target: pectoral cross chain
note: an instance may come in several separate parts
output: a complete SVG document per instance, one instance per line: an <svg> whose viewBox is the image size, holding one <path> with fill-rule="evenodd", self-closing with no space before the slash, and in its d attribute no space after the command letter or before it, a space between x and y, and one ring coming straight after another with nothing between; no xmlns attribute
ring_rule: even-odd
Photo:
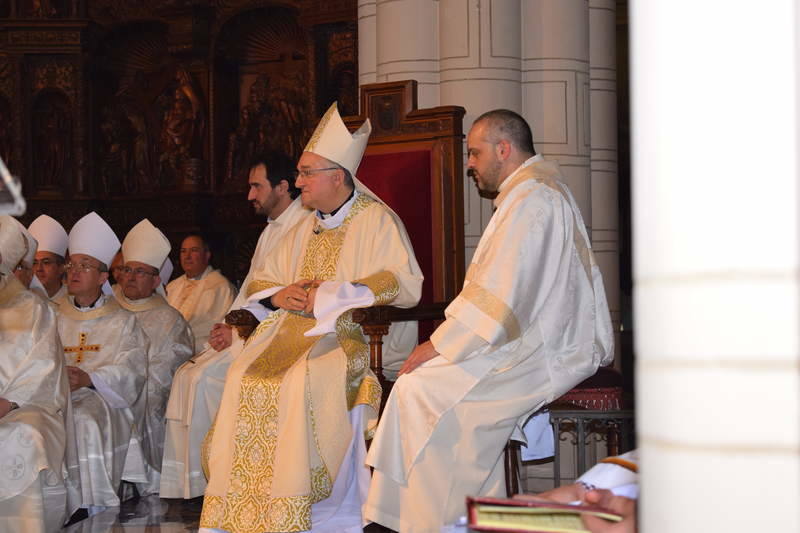
<svg viewBox="0 0 800 533"><path fill-rule="evenodd" d="M99 352L101 348L101 344L95 344L89 345L85 344L87 336L87 333L81 332L79 338L79 346L64 347L64 353L77 353L75 361L76 364L80 364L83 360L85 352Z"/></svg>

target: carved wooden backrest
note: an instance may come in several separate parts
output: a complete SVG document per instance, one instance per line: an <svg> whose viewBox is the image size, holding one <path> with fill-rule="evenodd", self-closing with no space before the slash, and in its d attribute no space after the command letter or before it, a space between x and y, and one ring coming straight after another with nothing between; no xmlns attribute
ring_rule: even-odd
<svg viewBox="0 0 800 533"><path fill-rule="evenodd" d="M373 129L364 157L357 173L359 179L384 200L402 219L408 232L424 275L422 303L450 300L459 292L464 276L464 249L462 133L463 107L445 106L427 109L417 109L417 82L412 80L363 85L360 90L360 115L343 118L349 128L354 131L369 117ZM430 333L426 327L421 327L420 338L426 338Z"/></svg>

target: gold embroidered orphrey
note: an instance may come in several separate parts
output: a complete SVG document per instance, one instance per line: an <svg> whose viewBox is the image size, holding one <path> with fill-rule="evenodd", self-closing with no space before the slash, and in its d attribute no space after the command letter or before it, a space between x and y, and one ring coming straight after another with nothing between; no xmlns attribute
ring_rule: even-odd
<svg viewBox="0 0 800 533"><path fill-rule="evenodd" d="M310 384L310 368L306 367L305 394L313 442L309 442L310 468L309 473L310 493L278 497L272 495L275 454L279 436L278 417L281 385L287 371L301 358L306 356L321 337L304 337L304 333L313 327L315 319L278 310L284 317L274 338L264 352L250 364L242 379L234 440L234 450L227 494L223 496L206 495L200 522L201 527L218 528L235 533L290 532L311 530L311 505L328 497L333 487L333 481L317 438L317 426L324 417L324 405L315 405ZM346 356L346 395L349 410L358 404L368 404L378 413L382 387L369 370L369 348L358 326L352 320L350 311L337 319L336 331L338 342ZM321 280L335 280L341 250L350 221L377 201L361 193L340 227L312 234L305 251L300 277ZM381 292L398 295L397 279L392 287L383 286Z"/></svg>
<svg viewBox="0 0 800 533"><path fill-rule="evenodd" d="M86 344L87 333L81 332L79 336L79 345L77 346L64 347L64 353L77 353L75 360L75 364L80 364L83 360L85 352L98 352L102 349L100 344L92 344L90 345Z"/></svg>

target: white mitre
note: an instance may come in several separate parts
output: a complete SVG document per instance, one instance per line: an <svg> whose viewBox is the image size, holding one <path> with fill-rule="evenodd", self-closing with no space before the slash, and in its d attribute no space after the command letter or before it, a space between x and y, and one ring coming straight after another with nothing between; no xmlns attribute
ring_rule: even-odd
<svg viewBox="0 0 800 533"><path fill-rule="evenodd" d="M171 246L168 240L161 231L157 228L147 219L143 219L130 230L124 240L122 247L122 253L126 263L131 261L140 262L148 265L160 270L160 269L171 250Z"/></svg>
<svg viewBox="0 0 800 533"><path fill-rule="evenodd" d="M60 223L47 215L41 215L33 221L28 228L28 230L38 242L39 245L38 250L53 253L63 258L65 257L68 244L68 234Z"/></svg>
<svg viewBox="0 0 800 533"><path fill-rule="evenodd" d="M38 242L36 238L20 223L20 230L25 238L27 242L27 250L24 256L20 261L28 268L32 268L34 259L38 248Z"/></svg>
<svg viewBox="0 0 800 533"><path fill-rule="evenodd" d="M160 269L159 276L161 280L161 284L155 290L162 296L166 297L165 285L169 282L171 277L174 270L174 266L172 262L168 256L162 265Z"/></svg>
<svg viewBox="0 0 800 533"><path fill-rule="evenodd" d="M0 216L0 269L3 273L10 274L19 263L27 254L29 246L28 242L23 232L24 228L17 220L7 214Z"/></svg>
<svg viewBox="0 0 800 533"><path fill-rule="evenodd" d="M334 102L322 118L304 150L316 154L342 166L355 176L368 142L371 131L371 124L368 118L357 131L351 134L339 114L336 101Z"/></svg>
<svg viewBox="0 0 800 533"><path fill-rule="evenodd" d="M70 254L86 254L109 266L120 247L120 242L111 228L96 212L91 212L75 223L69 234L69 248Z"/></svg>

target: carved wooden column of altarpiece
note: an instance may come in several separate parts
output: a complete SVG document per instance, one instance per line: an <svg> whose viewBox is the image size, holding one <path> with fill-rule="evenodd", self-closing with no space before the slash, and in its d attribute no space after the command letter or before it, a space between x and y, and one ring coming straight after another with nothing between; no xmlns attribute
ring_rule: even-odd
<svg viewBox="0 0 800 533"><path fill-rule="evenodd" d="M60 220L67 229L89 210L97 210L121 237L144 216L165 231L173 245L173 261L177 263L180 240L187 232L201 230L210 236L215 253L212 262L232 279L243 279L264 220L253 215L246 199L246 163L257 151L279 150L297 158L324 106L338 98L348 111L356 100L356 0L275 2L252 0L15 0L0 3L0 102L0 154L22 179L29 208L24 224L44 212Z"/></svg>

